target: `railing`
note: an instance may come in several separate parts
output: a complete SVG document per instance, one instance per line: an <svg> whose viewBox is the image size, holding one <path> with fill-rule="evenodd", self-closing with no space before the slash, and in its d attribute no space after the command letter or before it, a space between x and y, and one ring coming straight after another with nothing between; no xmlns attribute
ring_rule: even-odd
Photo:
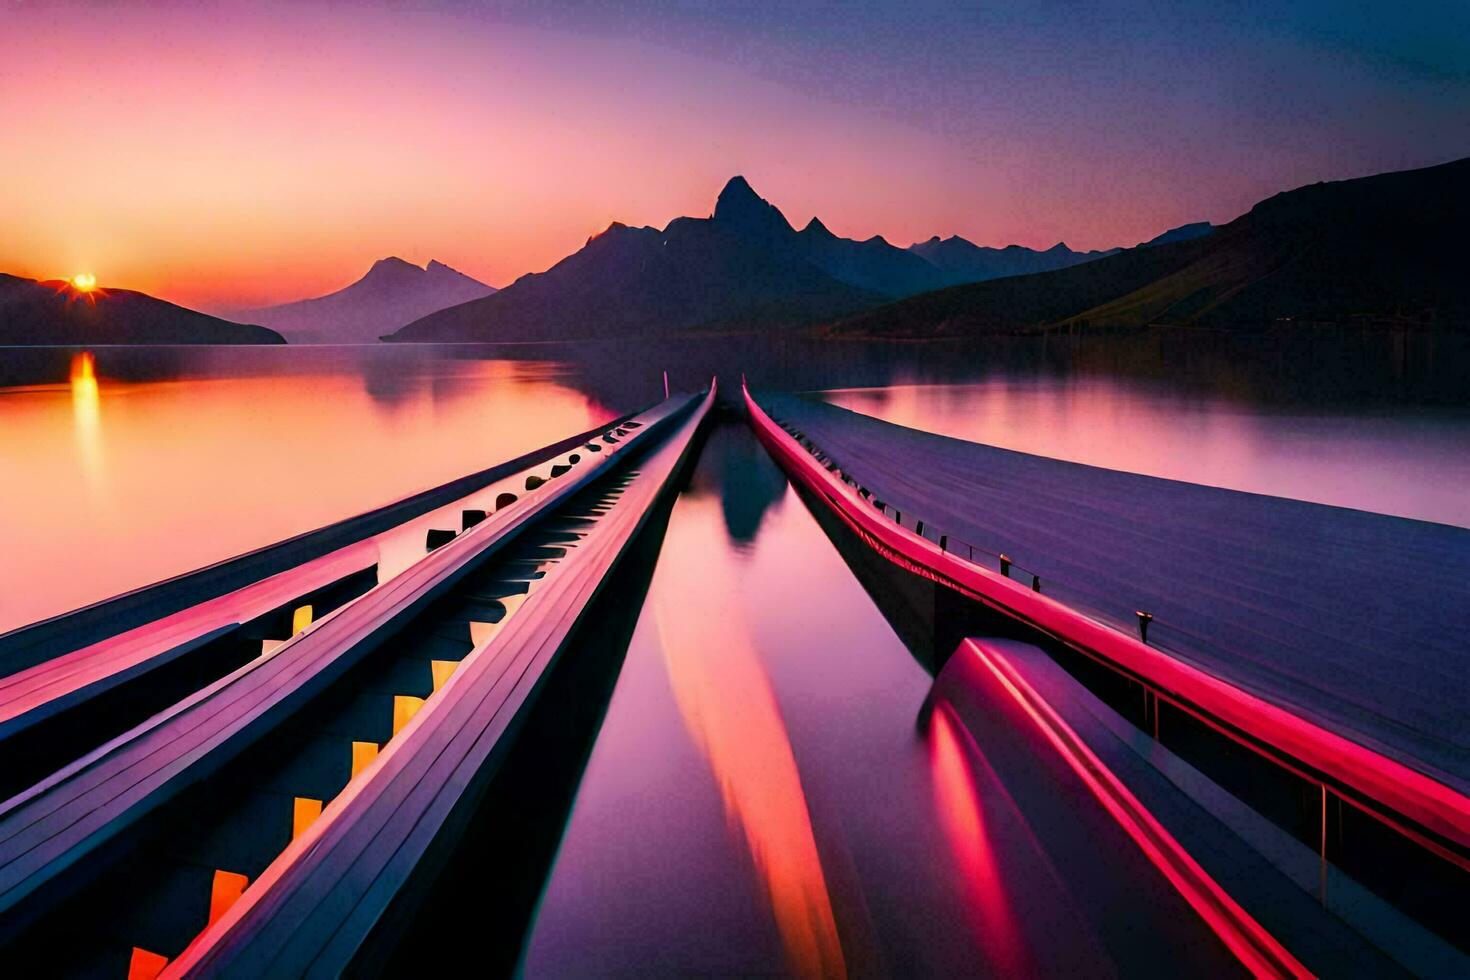
<svg viewBox="0 0 1470 980"><path fill-rule="evenodd" d="M899 525L938 545L945 552L1029 586L1033 591L1046 594L1093 620L1124 632L1136 634L1144 642L1188 660L1188 652L1171 644L1158 642L1159 630L1187 634L1188 630L1166 622L1156 624L1153 613L1121 602L1115 607L1102 607L1097 600L1097 594L1052 576L1043 578L1040 572L1023 564L1010 555L983 547L944 530L941 526L911 511L907 512L878 496L854 477L836 460L788 422L773 416L774 420L823 466L853 488L879 512Z"/></svg>
<svg viewBox="0 0 1470 980"><path fill-rule="evenodd" d="M1318 895L1327 905L1329 870L1333 863L1442 935L1455 935L1461 924L1444 910L1460 906L1433 897L1463 889L1470 863L1470 825L1463 795L1446 784L1215 676L1197 665L1199 655L1217 645L1211 638L1146 611L1107 601L1100 591L1042 575L1008 555L969 543L916 513L906 513L868 488L795 426L766 414L747 393L748 407L785 432L858 499L906 532L934 544L942 554L993 575L998 573L1039 594L1033 601L1016 594L1007 601L1073 650L1128 682L1126 688L1086 685L1135 724L1254 806L1266 806L1290 833L1319 851ZM858 514L848 522L905 562L927 560ZM1135 656L1127 649L1133 644L1159 652L1156 660ZM1232 747L1243 746L1264 762L1249 764ZM852 506L827 493L838 512ZM807 477L807 484L819 490L819 478Z"/></svg>

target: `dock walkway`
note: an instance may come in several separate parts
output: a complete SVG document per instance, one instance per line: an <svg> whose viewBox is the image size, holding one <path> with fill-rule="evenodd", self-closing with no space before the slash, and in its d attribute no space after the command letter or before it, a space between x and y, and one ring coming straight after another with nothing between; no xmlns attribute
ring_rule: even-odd
<svg viewBox="0 0 1470 980"><path fill-rule="evenodd" d="M1465 793L1470 779L1470 531L1455 527L1150 477L1045 458L917 431L799 396L760 394L759 403L773 417L803 434L911 529L923 520L922 535L994 569L1001 553L1013 560L1012 577L1039 581L1041 592L1125 630L1136 631L1136 609L1153 614L1147 641L1189 663Z"/></svg>

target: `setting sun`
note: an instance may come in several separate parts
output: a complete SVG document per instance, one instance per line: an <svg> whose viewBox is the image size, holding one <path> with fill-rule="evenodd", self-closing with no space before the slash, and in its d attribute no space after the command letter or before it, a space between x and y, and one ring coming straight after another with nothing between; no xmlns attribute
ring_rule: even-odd
<svg viewBox="0 0 1470 980"><path fill-rule="evenodd" d="M96 276L90 273L79 273L72 277L70 281L72 286L77 290L83 292L89 292L96 288Z"/></svg>

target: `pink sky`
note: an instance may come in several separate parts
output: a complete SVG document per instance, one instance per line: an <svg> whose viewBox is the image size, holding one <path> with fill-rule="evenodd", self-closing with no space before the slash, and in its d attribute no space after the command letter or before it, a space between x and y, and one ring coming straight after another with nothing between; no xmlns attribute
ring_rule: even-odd
<svg viewBox="0 0 1470 980"><path fill-rule="evenodd" d="M875 74L815 86L780 68L782 54L810 68L800 39L766 44L757 58L707 39L514 22L463 9L392 11L382 8L75 6L9 5L0 16L0 270L45 279L92 271L102 285L136 288L208 310L236 308L328 292L358 277L374 259L393 253L420 264L434 257L497 286L550 266L612 220L660 226L679 214L706 215L723 181L740 172L798 226L817 213L839 235L883 235L896 244L957 233L980 243L1090 248L1133 243L1190 219L1229 220L1263 195L1307 180L1360 173L1356 158L1322 162L1289 145L1275 147L1271 166L1251 165L1261 148L1235 145L1211 161L1199 139L1171 141L1166 131L1188 106L1131 107L1126 140L1104 123L1079 129L1086 105L1054 108L1013 76L997 77L995 99L931 100L908 113L870 95ZM978 64L954 66L956 80L974 87Z"/></svg>

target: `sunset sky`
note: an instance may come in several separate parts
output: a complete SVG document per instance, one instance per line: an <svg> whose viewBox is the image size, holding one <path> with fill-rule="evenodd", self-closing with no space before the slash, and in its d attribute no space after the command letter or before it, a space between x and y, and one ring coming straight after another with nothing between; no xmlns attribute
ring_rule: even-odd
<svg viewBox="0 0 1470 980"><path fill-rule="evenodd" d="M661 225L678 214L706 215L724 179L739 172L799 226L816 213L837 233L900 243L958 233L980 243L1093 248L1135 243L1180 222L1231 219L1263 196L1304 183L1441 162L1470 152L1470 4L1246 3L1001 3L961 12L956 4L866 3L819 11L776 4L635 4L632 13L597 4L221 5L0 2L0 271L48 279L93 271L101 284L136 288L203 309L224 310L318 294L345 285L381 255L441 260L497 286L550 265L611 221Z"/></svg>

